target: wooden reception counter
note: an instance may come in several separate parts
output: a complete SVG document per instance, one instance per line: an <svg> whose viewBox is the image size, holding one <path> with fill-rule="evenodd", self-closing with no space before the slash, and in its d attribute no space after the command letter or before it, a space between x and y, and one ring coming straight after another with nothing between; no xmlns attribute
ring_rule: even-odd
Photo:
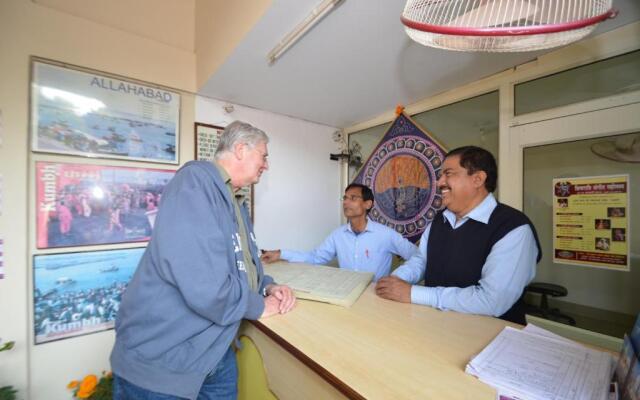
<svg viewBox="0 0 640 400"><path fill-rule="evenodd" d="M316 302L300 300L293 312L250 323L244 322L241 333L252 339L262 355L270 388L279 399L410 399L495 399L495 390L464 372L465 366L472 357L479 352L509 323L494 318L439 311L429 307L393 302L375 296L372 283L354 305L348 308Z"/></svg>

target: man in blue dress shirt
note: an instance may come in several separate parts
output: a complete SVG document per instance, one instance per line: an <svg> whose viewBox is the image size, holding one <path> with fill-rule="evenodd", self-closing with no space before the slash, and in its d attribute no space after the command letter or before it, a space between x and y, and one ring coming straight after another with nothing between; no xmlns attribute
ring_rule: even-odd
<svg viewBox="0 0 640 400"><path fill-rule="evenodd" d="M503 204L498 203L493 195L497 182L497 167L494 157L486 150L473 146L467 146L453 150L447 154L442 167L442 174L437 183L446 209L438 213L422 235L418 252L407 262L394 271L393 275L382 279L376 284L376 293L381 297L395 301L425 305L444 310L451 310L466 313L488 315L519 323L525 324L522 296L525 286L535 277L536 265L542 256L535 229L530 220L521 212ZM425 285L417 285L423 278Z"/></svg>
<svg viewBox="0 0 640 400"><path fill-rule="evenodd" d="M375 281L389 274L393 253L408 261L417 251L417 247L394 230L367 218L369 212L373 206L374 200L373 193L370 188L364 185L352 183L346 189L343 198L343 212L349 222L333 231L320 246L311 251L306 252L289 250L282 250L264 251L261 258L263 262L271 263L282 259L291 262L300 262L323 265L337 257L340 267L356 271L373 272Z"/></svg>

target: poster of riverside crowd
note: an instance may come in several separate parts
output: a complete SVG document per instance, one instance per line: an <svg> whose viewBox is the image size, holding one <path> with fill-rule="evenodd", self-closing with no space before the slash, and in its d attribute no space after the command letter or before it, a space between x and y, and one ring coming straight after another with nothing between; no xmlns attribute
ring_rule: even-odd
<svg viewBox="0 0 640 400"><path fill-rule="evenodd" d="M114 250L34 256L34 331L36 344L97 332L113 328L123 292L134 273L145 248L131 248Z"/></svg>
<svg viewBox="0 0 640 400"><path fill-rule="evenodd" d="M93 73L89 73L34 61L32 89L31 122L33 151L96 157L115 158L178 164L178 151L180 97L178 93Z"/></svg>
<svg viewBox="0 0 640 400"><path fill-rule="evenodd" d="M36 213L36 244L39 249L59 247L145 241L150 238L156 215L161 204L162 192L165 186L175 174L175 170L152 169L64 163L36 162Z"/></svg>

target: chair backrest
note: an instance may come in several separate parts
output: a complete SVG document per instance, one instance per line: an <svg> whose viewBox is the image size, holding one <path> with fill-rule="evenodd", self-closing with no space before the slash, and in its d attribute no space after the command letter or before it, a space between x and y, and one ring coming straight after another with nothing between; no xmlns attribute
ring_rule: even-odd
<svg viewBox="0 0 640 400"><path fill-rule="evenodd" d="M265 372L262 358L257 348L253 342L249 337L242 335L239 339L241 347L236 353L238 368L238 400L279 400L269 389L267 378Z"/></svg>

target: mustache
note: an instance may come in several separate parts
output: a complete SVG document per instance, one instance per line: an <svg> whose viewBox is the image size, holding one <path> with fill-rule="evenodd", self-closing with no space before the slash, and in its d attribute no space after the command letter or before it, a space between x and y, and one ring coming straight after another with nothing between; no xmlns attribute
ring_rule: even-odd
<svg viewBox="0 0 640 400"><path fill-rule="evenodd" d="M450 190L451 188L447 185L442 185L437 187L437 193L441 193L443 189L444 191L445 189Z"/></svg>

